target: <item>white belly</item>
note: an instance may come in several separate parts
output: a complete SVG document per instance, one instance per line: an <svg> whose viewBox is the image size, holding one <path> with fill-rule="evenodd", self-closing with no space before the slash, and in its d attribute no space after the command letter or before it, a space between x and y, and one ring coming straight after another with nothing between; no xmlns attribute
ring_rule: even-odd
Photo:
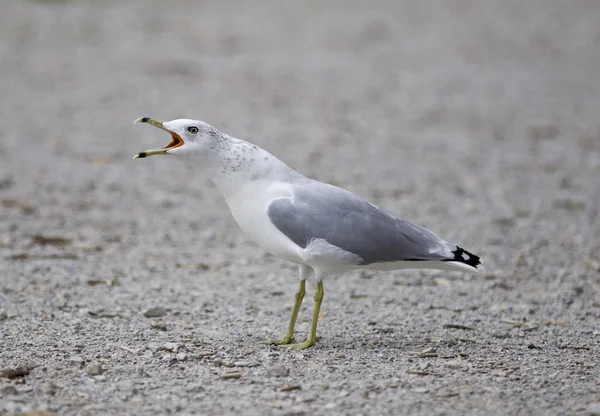
<svg viewBox="0 0 600 416"><path fill-rule="evenodd" d="M268 216L267 209L268 205L274 198L291 196L284 184L276 183L267 184L261 181L256 181L242 188L243 190L227 197L226 201L235 220L243 231L260 247L274 256L298 263L303 263L301 254L303 250L294 243L273 225Z"/></svg>

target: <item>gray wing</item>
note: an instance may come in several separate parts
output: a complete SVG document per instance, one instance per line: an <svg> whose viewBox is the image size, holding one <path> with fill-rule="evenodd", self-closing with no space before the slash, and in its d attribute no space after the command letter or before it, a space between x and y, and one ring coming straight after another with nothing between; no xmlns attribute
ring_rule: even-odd
<svg viewBox="0 0 600 416"><path fill-rule="evenodd" d="M359 256L363 261L359 264L366 265L374 263L414 260L442 260L454 257L451 252L456 247L444 241L430 231L390 215L353 194L340 188L315 181L311 181L301 185L295 183L292 197L276 199L268 205L268 214L273 224L297 245L305 249L312 239L320 238L335 246Z"/></svg>

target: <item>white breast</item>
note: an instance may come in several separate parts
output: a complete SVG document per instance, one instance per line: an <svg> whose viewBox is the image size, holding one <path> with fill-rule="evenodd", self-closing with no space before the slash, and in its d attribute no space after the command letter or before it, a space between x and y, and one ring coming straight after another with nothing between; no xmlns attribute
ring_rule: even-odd
<svg viewBox="0 0 600 416"><path fill-rule="evenodd" d="M302 263L302 249L276 228L268 217L267 208L270 202L277 197L290 197L289 186L280 182L271 182L258 180L246 184L237 192L227 196L226 200L234 218L242 230L260 247L274 256L298 263Z"/></svg>

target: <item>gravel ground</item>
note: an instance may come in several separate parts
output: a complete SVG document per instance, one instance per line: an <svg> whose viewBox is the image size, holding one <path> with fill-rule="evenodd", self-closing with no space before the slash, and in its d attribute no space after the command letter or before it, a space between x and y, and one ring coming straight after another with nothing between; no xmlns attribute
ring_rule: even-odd
<svg viewBox="0 0 600 416"><path fill-rule="evenodd" d="M600 179L600 9L596 1L376 1L284 2L184 1L13 1L0 5L0 368L0 415L246 414L250 415L385 414L600 414ZM297 284L295 267L265 254L239 231L216 188L192 166L165 157L131 161L135 152L166 143L164 132L130 123L139 116L201 118L228 133L261 145L306 175L346 187L395 214L425 226L483 257L487 272L480 276L424 271L358 272L327 279L317 346L303 352L258 344L261 337L281 335L285 330ZM300 313L298 338L302 340L308 330L312 300L309 296ZM22 368L25 378L6 370Z"/></svg>

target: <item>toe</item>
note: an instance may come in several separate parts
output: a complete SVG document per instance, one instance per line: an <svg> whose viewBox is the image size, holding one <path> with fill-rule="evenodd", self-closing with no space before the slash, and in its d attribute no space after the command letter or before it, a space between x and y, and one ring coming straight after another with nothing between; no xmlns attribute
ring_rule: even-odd
<svg viewBox="0 0 600 416"><path fill-rule="evenodd" d="M308 340L307 341L300 343L290 344L284 345L280 345L280 347L285 348L291 349L300 350L306 349L314 345L315 343Z"/></svg>
<svg viewBox="0 0 600 416"><path fill-rule="evenodd" d="M283 346L284 345L291 344L292 340L292 339L285 338L277 339L271 339L267 338L259 342L262 344L275 345L279 345Z"/></svg>

